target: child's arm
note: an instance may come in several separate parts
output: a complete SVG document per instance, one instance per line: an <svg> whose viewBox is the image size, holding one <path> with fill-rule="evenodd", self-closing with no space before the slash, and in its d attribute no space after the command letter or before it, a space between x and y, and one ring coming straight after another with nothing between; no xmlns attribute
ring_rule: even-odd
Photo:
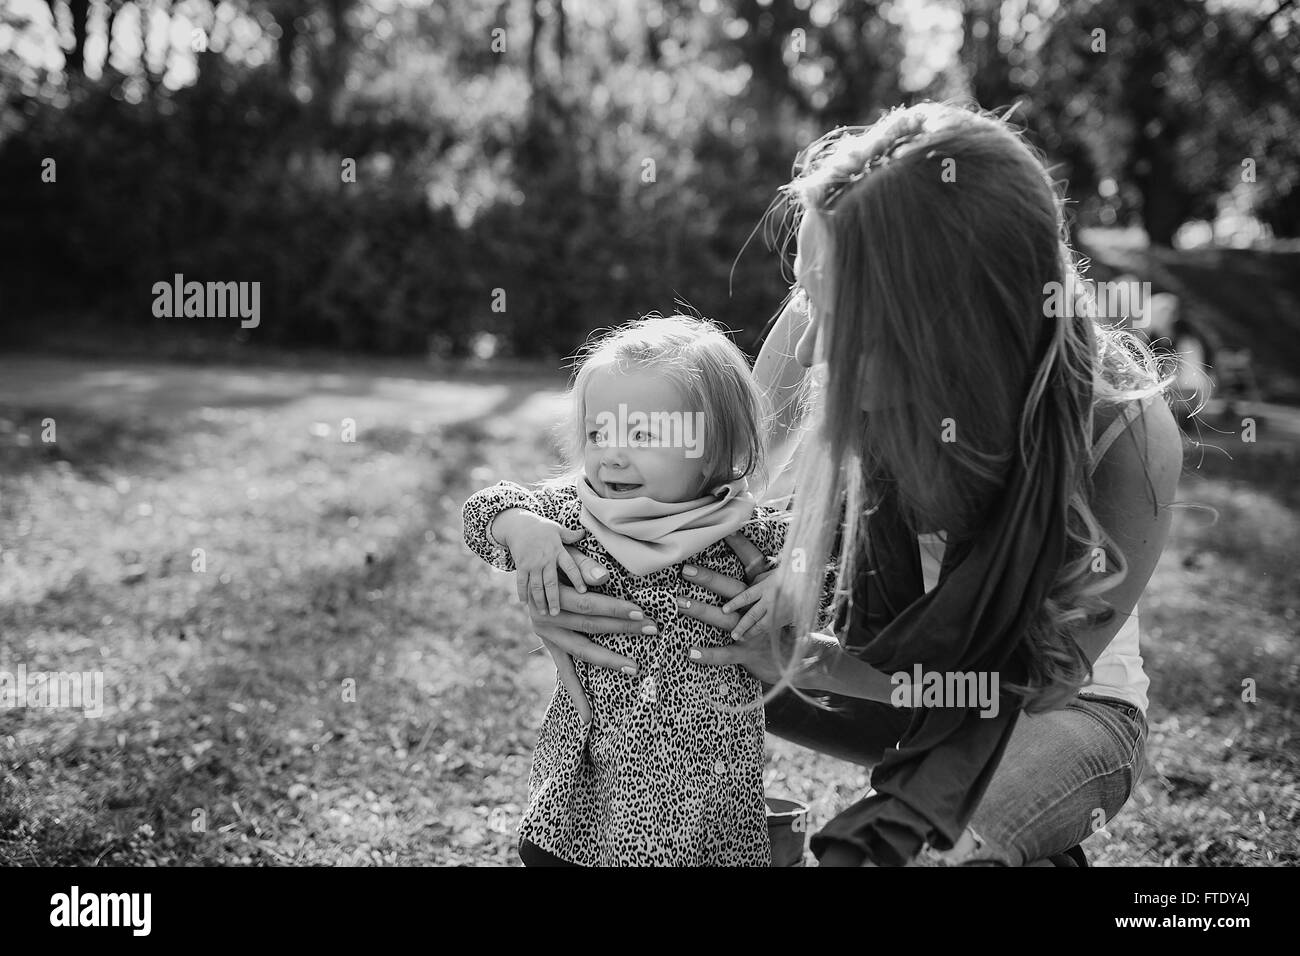
<svg viewBox="0 0 1300 956"><path fill-rule="evenodd" d="M728 613L749 607L731 632L733 639L739 640L754 624L768 615L775 598L775 579L772 574L776 559L783 549L790 517L790 513L759 506L753 517L740 529L739 534L751 546L744 555L733 546L733 550L746 566L746 577L754 583L724 604L722 610ZM761 558L767 558L767 570L759 568Z"/></svg>
<svg viewBox="0 0 1300 956"><path fill-rule="evenodd" d="M748 607L732 631L733 638L738 640L756 623L768 615L775 602L775 579L770 570L746 573L754 583L725 603L721 610L730 613ZM750 544L769 559L777 558L783 551L789 527L789 513L760 507L756 512L755 518L742 527L741 533ZM819 621L825 627L834 604L837 567L833 560L823 569L822 592L819 608ZM748 564L756 564L760 556L752 553ZM792 560L799 561L800 555L792 555ZM795 571L806 570L796 564ZM745 556L737 552L738 556L745 560ZM770 568L776 565L769 560Z"/></svg>
<svg viewBox="0 0 1300 956"><path fill-rule="evenodd" d="M516 577L517 593L522 604L527 602L531 594L536 607L555 616L560 610L557 565L581 592L585 590L581 571L564 547L582 539L586 531L568 529L553 519L559 516L559 497L544 491L536 494L511 482L503 481L470 497L462 510L466 545L491 565L502 570L518 572Z"/></svg>

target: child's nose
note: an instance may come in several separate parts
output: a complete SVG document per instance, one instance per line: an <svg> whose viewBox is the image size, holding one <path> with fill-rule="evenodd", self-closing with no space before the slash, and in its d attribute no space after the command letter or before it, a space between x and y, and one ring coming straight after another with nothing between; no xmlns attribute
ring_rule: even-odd
<svg viewBox="0 0 1300 956"><path fill-rule="evenodd" d="M626 458L625 449L618 445L611 444L604 451L603 462L614 467L623 467L626 463Z"/></svg>

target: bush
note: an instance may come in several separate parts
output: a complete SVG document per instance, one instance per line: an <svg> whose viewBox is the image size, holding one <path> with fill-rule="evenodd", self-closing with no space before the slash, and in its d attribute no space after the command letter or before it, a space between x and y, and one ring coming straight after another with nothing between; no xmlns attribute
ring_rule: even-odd
<svg viewBox="0 0 1300 956"><path fill-rule="evenodd" d="M295 100L272 70L242 71L216 60L195 86L129 104L111 80L84 88L68 106L23 100L21 130L0 147L0 205L19 213L0 224L0 242L16 253L0 264L9 306L1 319L9 331L34 313L86 312L105 338L133 328L157 336L240 337L287 349L306 346L391 353L467 353L479 333L493 333L508 354L553 357L571 352L593 328L616 324L651 310L670 311L678 298L744 332L741 344L752 345L784 293L775 260L756 242L732 273L734 261L787 169L793 146L768 140L738 145L724 113L668 131L651 114L635 124L584 114L575 94L559 90L542 98L513 123L468 130L451 118L364 104L334 121ZM233 320L153 317L153 284L178 274L192 281L261 281L261 325L247 333ZM57 160L57 182L39 182L42 158ZM341 181L343 159L356 162L356 182ZM642 181L647 157L658 163L654 182ZM506 290L506 311L493 311L496 289Z"/></svg>

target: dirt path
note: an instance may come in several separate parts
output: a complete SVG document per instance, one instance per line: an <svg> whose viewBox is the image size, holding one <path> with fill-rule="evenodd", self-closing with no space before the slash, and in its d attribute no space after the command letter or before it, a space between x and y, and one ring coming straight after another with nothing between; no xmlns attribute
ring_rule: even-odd
<svg viewBox="0 0 1300 956"><path fill-rule="evenodd" d="M0 359L0 403L21 407L88 408L157 414L182 413L209 408L281 409L295 417L316 417L326 420L344 416L381 422L417 420L432 427L482 421L485 425L508 416L515 424L549 426L561 412L564 378L539 366L520 366L507 382L472 370L430 369L411 362L358 361L355 368L306 369L267 365L188 365L172 363L13 356Z"/></svg>

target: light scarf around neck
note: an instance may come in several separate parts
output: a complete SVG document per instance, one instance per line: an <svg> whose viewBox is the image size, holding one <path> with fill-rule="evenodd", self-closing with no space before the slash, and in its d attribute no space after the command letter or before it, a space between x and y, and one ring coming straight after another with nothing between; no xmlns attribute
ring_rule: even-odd
<svg viewBox="0 0 1300 956"><path fill-rule="evenodd" d="M638 576L665 569L701 551L739 529L752 516L756 501L744 478L716 487L710 495L683 502L661 502L644 496L620 499L600 498L584 476L576 484L581 506L580 521L622 567Z"/></svg>

